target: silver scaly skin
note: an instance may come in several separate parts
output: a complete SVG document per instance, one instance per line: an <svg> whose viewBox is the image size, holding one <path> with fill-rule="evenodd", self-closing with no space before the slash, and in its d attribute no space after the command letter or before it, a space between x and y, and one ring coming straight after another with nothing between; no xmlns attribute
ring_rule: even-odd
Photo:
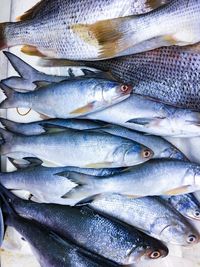
<svg viewBox="0 0 200 267"><path fill-rule="evenodd" d="M117 136L114 136L107 133L92 131L84 131L71 129L67 129L64 131L54 133L29 136L17 135L0 128L0 133L4 141L4 142L1 146L0 154L17 160L26 157L30 157L39 158L44 166L55 167L61 167L70 166L86 168L107 168L126 167L142 163L153 157L153 151L143 145L128 139Z"/></svg>
<svg viewBox="0 0 200 267"><path fill-rule="evenodd" d="M109 195L96 197L89 205L89 206L102 213L118 219L141 230L150 235L165 242L174 244L178 245L187 246L192 245L199 242L199 235L192 225L189 224L186 219L175 210L168 205L165 204L167 203L158 197L148 197L140 198L136 199L121 195L113 194L107 194Z"/></svg>

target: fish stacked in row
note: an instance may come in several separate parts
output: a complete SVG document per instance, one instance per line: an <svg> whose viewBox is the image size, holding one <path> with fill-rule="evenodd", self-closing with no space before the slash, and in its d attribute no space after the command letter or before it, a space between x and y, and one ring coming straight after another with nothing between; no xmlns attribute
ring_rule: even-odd
<svg viewBox="0 0 200 267"><path fill-rule="evenodd" d="M9 52L3 52L20 76L3 79L0 86L6 98L0 104L0 109L23 108L37 112L40 120L27 123L19 123L2 118L0 132L2 139L0 154L8 158L17 170L12 172L0 172L0 192L6 224L14 227L30 244L42 267L63 266L119 266L151 261L168 255L168 244L190 246L200 242L199 232L193 226L192 221L200 221L200 204L192 193L200 189L200 165L191 162L175 147L160 136L185 137L200 136L199 123L200 117L198 95L200 58L199 53L199 23L200 4L196 0L186 1L175 0L155 1L101 1L97 6L94 0L70 1L50 1L43 0L19 18L19 23L0 23L0 49L24 43L22 52L43 57L40 63L46 66L64 65L81 66L83 75L76 77L70 67L66 76L53 76L40 72ZM23 200L8 190L24 190L30 192L29 200ZM4 221L1 213L1 241L4 234ZM111 58L131 54L135 55L112 59ZM92 72L87 67L96 68ZM84 60L79 62L71 60Z"/></svg>

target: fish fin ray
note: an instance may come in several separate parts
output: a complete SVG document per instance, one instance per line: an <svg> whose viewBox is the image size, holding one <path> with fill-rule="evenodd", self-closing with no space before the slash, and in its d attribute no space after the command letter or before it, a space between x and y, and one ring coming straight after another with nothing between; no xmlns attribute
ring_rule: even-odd
<svg viewBox="0 0 200 267"><path fill-rule="evenodd" d="M126 123L132 123L144 126L147 125L156 120L161 120L166 118L164 117L154 117L152 118L136 118L126 121Z"/></svg>
<svg viewBox="0 0 200 267"><path fill-rule="evenodd" d="M33 19L41 8L41 7L43 4L43 0L40 0L40 1L33 6L33 7L28 10L23 14L22 15L17 17L16 20L19 21L24 21L28 20Z"/></svg>
<svg viewBox="0 0 200 267"><path fill-rule="evenodd" d="M43 129L45 132L46 133L55 133L64 131L68 129L67 127L61 126L57 125L59 126L49 123L41 123L43 122L39 123L39 124Z"/></svg>
<svg viewBox="0 0 200 267"><path fill-rule="evenodd" d="M21 48L21 52L23 52L23 53L31 56L44 57L45 57L45 55L39 51L37 47L29 45L25 45Z"/></svg>
<svg viewBox="0 0 200 267"><path fill-rule="evenodd" d="M99 59L110 58L116 56L121 52L131 47L131 43L127 42L127 37L132 33L129 29L129 27L123 27L124 22L125 24L134 19L135 16L131 16L129 17L121 17L116 19L99 21L93 24L78 24L72 25L71 29L72 29L74 33L78 35L81 39L90 44L98 48L99 52Z"/></svg>
<svg viewBox="0 0 200 267"><path fill-rule="evenodd" d="M188 193L188 192L187 188L188 189L192 186L188 185L186 185L184 186L172 189L163 193L163 195L179 195L183 194Z"/></svg>
<svg viewBox="0 0 200 267"><path fill-rule="evenodd" d="M91 102L86 105L70 112L71 115L75 115L80 114L80 115L88 113L93 111L94 105L95 102Z"/></svg>

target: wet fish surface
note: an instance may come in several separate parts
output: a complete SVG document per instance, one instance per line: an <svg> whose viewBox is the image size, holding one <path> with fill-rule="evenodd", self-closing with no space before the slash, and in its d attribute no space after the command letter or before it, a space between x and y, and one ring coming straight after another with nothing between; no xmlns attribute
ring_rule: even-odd
<svg viewBox="0 0 200 267"><path fill-rule="evenodd" d="M113 40L117 42L121 36L116 27L112 25L112 19L124 17L152 10L171 1L169 0L148 0L140 1L134 0L130 1L102 0L98 3L93 0L83 0L76 2L68 0L63 1L59 0L50 2L47 0L43 0L36 5L19 18L19 22L15 23L4 23L0 24L0 49L17 45L26 44L22 51L31 55L43 55L52 57L81 59L82 58L95 59L103 57L110 57L115 55L115 44ZM110 23L104 20L111 21L111 26ZM100 25L102 21L103 26Z"/></svg>
<svg viewBox="0 0 200 267"><path fill-rule="evenodd" d="M12 206L17 213L25 218L34 220L54 231L59 235L72 241L94 253L98 254L121 264L130 264L142 261L150 261L151 259L160 258L166 256L169 250L159 241L145 235L131 227L123 225L118 222L114 221L99 214L90 208L86 207L73 207L51 204L40 204L20 199L12 194L7 192L6 194Z"/></svg>
<svg viewBox="0 0 200 267"><path fill-rule="evenodd" d="M166 242L185 246L191 245L199 242L199 236L196 230L189 224L185 218L172 208L164 201L158 197L148 197L140 198L136 199L121 195L113 194L109 194L105 196L100 196L93 199L88 205L98 211L118 219L143 231L149 235Z"/></svg>
<svg viewBox="0 0 200 267"><path fill-rule="evenodd" d="M72 243L68 239L63 239L59 236L53 232L41 225L37 223L32 220L28 220L17 215L14 212L10 213L6 221L7 225L14 227L30 245L41 267L51 267L53 266L58 267L62 266L71 267L96 267L105 266L103 267L112 266L118 266L118 265L96 255L93 255L83 249Z"/></svg>
<svg viewBox="0 0 200 267"><path fill-rule="evenodd" d="M16 190L24 190L30 192L31 196L31 199L35 199L40 202L51 203L66 204L70 204L67 200L62 198L62 196L72 189L76 184L71 182L67 177L67 172L69 176L71 172L78 172L101 177L106 176L112 175L121 171L123 171L123 168L107 169L87 169L72 167L66 167L50 168L41 166L42 162L37 159L26 158L24 163L25 167L21 166L20 163L15 162L13 159L11 161L18 170L10 172L0 172L0 183L4 186L9 189Z"/></svg>
<svg viewBox="0 0 200 267"><path fill-rule="evenodd" d="M188 109L177 108L173 106L167 105L163 103L135 94L131 94L129 98L123 102L115 105L102 111L97 112L90 114L85 117L88 119L99 120L119 125L128 128L144 132L155 135L164 136L182 137L186 137L199 136L199 124L200 114L199 112Z"/></svg>
<svg viewBox="0 0 200 267"><path fill-rule="evenodd" d="M1 83L0 86L7 98L0 104L0 108L4 109L13 108L21 108L19 107L29 108L34 110L44 117L51 118L72 118L84 115L95 111L100 110L124 100L129 97L133 87L116 82L102 79L91 79L79 79L68 81L63 81L59 83L51 84L32 92L23 93L17 92L7 87Z"/></svg>
<svg viewBox="0 0 200 267"><path fill-rule="evenodd" d="M67 129L64 131L55 133L29 136L24 136L15 134L0 128L0 133L3 139L3 143L1 146L1 155L21 160L25 157L36 157L43 161L43 166L56 167L63 167L68 166L88 168L108 168L127 167L135 164L139 164L148 160L153 157L153 151L150 149L138 143L131 140L101 132L84 131L71 129Z"/></svg>
<svg viewBox="0 0 200 267"><path fill-rule="evenodd" d="M67 128L75 129L79 130L98 129L102 127L104 128L107 124L105 123L90 120L76 119L53 119L28 123L20 123L9 120L8 119L0 118L0 121L6 130L16 133L26 135L37 135L45 133L51 133L56 132L63 131Z"/></svg>
<svg viewBox="0 0 200 267"><path fill-rule="evenodd" d="M151 97L163 102L173 105L196 110L200 110L200 97L199 93L200 89L200 43L192 46L187 46L181 47L175 46L159 48L154 50L139 54L102 61L73 62L62 60L53 60L43 59L40 63L47 66L66 65L76 65L92 67L109 73L116 79L125 83L131 84L135 93Z"/></svg>
<svg viewBox="0 0 200 267"><path fill-rule="evenodd" d="M148 162L131 168L126 171L109 177L103 177L99 180L97 177L76 173L70 174L70 180L77 184L77 185L64 196L65 198L72 199L78 203L81 203L97 195L108 193L115 193L122 194L138 198L144 196L169 195L178 195L198 191L200 187L200 166L197 164L178 160L166 159L153 159Z"/></svg>
<svg viewBox="0 0 200 267"><path fill-rule="evenodd" d="M154 158L174 158L183 160L187 160L184 154L180 151L174 146L166 140L160 137L151 135L147 135L144 133L139 132L115 125L103 123L99 121L86 120L80 119L69 119L67 120L55 119L30 123L19 123L2 118L0 118L0 121L4 127L6 129L15 133L26 135L36 135L44 133L49 133L54 132L63 131L67 128L77 129L82 130L93 129L93 130L105 132L132 140L142 144L150 148L154 153Z"/></svg>
<svg viewBox="0 0 200 267"><path fill-rule="evenodd" d="M200 204L196 197L192 194L184 194L186 195L169 196L171 197L163 196L163 197L168 203L176 209L184 216L192 220L196 220L199 221L200 219Z"/></svg>

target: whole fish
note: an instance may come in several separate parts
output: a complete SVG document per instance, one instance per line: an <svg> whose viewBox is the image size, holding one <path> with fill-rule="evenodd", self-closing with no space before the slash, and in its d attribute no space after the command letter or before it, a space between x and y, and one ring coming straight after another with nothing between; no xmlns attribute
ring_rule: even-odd
<svg viewBox="0 0 200 267"><path fill-rule="evenodd" d="M10 209L8 217L6 221L7 225L14 227L30 245L41 267L61 267L59 266L68 267L97 267L120 266L96 255L92 254L68 240L69 239L64 239L45 227L37 223L32 220L28 220L17 215Z"/></svg>
<svg viewBox="0 0 200 267"><path fill-rule="evenodd" d="M43 161L43 166L58 167L72 166L86 168L101 168L126 167L142 163L153 157L153 151L143 145L128 139L108 134L109 133L76 130L72 129L67 129L61 132L31 136L18 135L0 128L0 133L4 141L1 147L0 154L17 160L26 157L36 157Z"/></svg>
<svg viewBox="0 0 200 267"><path fill-rule="evenodd" d="M0 121L6 130L25 135L36 135L44 133L54 132L59 131L63 131L67 128L70 128L82 130L90 129L99 130L115 135L123 137L135 141L144 145L150 148L154 153L154 158L174 158L183 160L187 159L183 153L170 143L164 139L160 137L151 135L146 135L142 133L122 127L110 124L102 124L102 123L90 120L68 119L69 120L54 119L45 121L41 121L30 123L17 123L0 117Z"/></svg>
<svg viewBox="0 0 200 267"><path fill-rule="evenodd" d="M95 129L104 128L107 124L90 120L76 119L55 119L40 121L29 123L18 123L7 119L1 118L0 117L0 121L6 130L16 133L26 135L37 135L45 133L49 133L63 131L67 128L82 130Z"/></svg>
<svg viewBox="0 0 200 267"><path fill-rule="evenodd" d="M134 94L132 94L128 99L121 103L115 105L102 111L97 112L90 114L85 117L88 119L99 120L119 125L128 128L156 135L163 136L185 137L200 136L199 126L200 116L199 112L188 109L184 109L178 108L158 102L148 98Z"/></svg>
<svg viewBox="0 0 200 267"><path fill-rule="evenodd" d="M172 105L199 110L200 110L200 99L199 95L200 87L200 43L192 46L181 47L175 46L159 48L154 50L139 54L114 59L99 61L76 62L63 60L53 60L43 59L39 62L44 66L68 65L72 66L75 65L93 67L111 74L116 80L126 83L131 84L135 93L151 97Z"/></svg>
<svg viewBox="0 0 200 267"><path fill-rule="evenodd" d="M121 195L113 194L108 194L110 195L96 197L89 205L89 206L102 213L120 220L139 229L152 236L165 242L185 246L194 244L199 242L199 235L195 229L188 222L185 218L172 208L168 205L163 200L158 197L148 197L140 198L136 199Z"/></svg>
<svg viewBox="0 0 200 267"><path fill-rule="evenodd" d="M120 26L124 16L130 16L145 11L149 11L171 1L169 0L145 0L141 1L135 0L128 0L124 1L120 0L101 0L98 4L96 0L82 0L75 3L71 0L59 0L49 3L49 0L42 0L18 19L19 21L15 23L4 23L0 24L0 49L23 44L25 45L22 51L31 55L43 55L51 57L81 59L98 59L112 57L119 54L121 50L125 49L123 42L126 36L123 35L124 28ZM191 20L191 24L192 36L194 29L194 24L198 11L198 7L193 3L188 6L189 12L184 13L183 20L181 17L179 31L182 25L191 13L191 7L195 10ZM178 7L181 8L176 17L181 14L182 10L181 6L178 2ZM123 49L118 48L118 42L122 42ZM119 22L114 20L114 18L119 18ZM174 19L169 26L173 25ZM153 16L153 21L157 19ZM165 21L171 15L169 14ZM171 10L174 11L173 5ZM167 30L166 34L170 35ZM170 13L168 10L164 12ZM140 28L140 24L136 27Z"/></svg>
<svg viewBox="0 0 200 267"><path fill-rule="evenodd" d="M74 204L61 197L64 195L74 187L77 185L71 182L70 180L66 178L68 172L69 176L71 172L78 172L95 176L99 176L99 177L112 175L121 171L123 171L123 168L107 169L85 169L73 167L66 167L50 168L41 166L42 162L37 159L25 158L25 168L22 169L20 164L16 163L13 159L11 161L18 170L10 172L0 172L0 183L4 186L9 189L16 190L24 190L30 192L31 198L41 202L51 203L66 204Z"/></svg>
<svg viewBox="0 0 200 267"><path fill-rule="evenodd" d="M71 118L81 116L107 107L120 102L129 97L133 87L116 82L103 79L97 79L91 78L89 79L78 79L70 81L63 81L59 83L52 84L42 87L38 90L31 92L23 93L17 92L1 83L0 86L7 98L0 104L0 108L4 109L11 108L17 108L21 107L33 109L44 117L55 118Z"/></svg>
<svg viewBox="0 0 200 267"><path fill-rule="evenodd" d="M190 193L195 191L200 190L200 166L197 164L178 160L164 159L153 159L153 160L137 166L128 169L127 171L99 179L96 177L78 173L70 173L69 179L77 185L65 195L62 197L73 200L78 203L86 201L92 197L100 194L109 193L116 193L136 197L160 195L177 195L186 193Z"/></svg>
<svg viewBox="0 0 200 267"><path fill-rule="evenodd" d="M169 196L171 197L165 196L162 197L172 206L176 209L184 216L190 219L200 221L200 204L199 202L193 194L183 194L185 195Z"/></svg>
<svg viewBox="0 0 200 267"><path fill-rule="evenodd" d="M19 215L28 219L34 220L43 225L62 237L69 239L84 248L92 252L114 261L120 264L130 264L145 260L149 261L152 259L163 257L167 255L168 251L166 247L160 242L152 238L145 235L132 227L126 226L118 222L105 217L99 214L90 208L86 207L73 207L51 204L40 204L29 201L26 201L19 198L8 192L6 193L8 200L14 209Z"/></svg>

